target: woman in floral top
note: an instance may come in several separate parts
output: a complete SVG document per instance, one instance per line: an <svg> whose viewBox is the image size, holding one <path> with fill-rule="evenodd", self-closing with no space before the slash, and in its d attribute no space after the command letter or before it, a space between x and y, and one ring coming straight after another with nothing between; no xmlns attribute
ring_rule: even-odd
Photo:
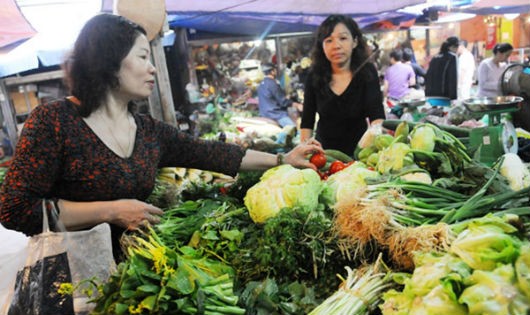
<svg viewBox="0 0 530 315"><path fill-rule="evenodd" d="M194 139L172 126L145 115L134 114L130 111L131 101L148 97L154 87L155 69L150 60L150 46L143 28L122 17L102 13L88 21L78 37L72 54L63 66L72 97L36 107L26 122L0 193L0 221L5 227L33 235L42 232L42 199L50 199L56 202L59 212L59 220L70 230L86 229L107 221L112 227L114 250L119 252L119 238L124 230L137 228L146 220L152 224L158 223L162 210L145 202L153 189L158 168L176 166L221 172L233 176L240 169L266 169L277 165L277 155L243 149L238 146L219 142ZM285 155L285 162L297 167L314 167L304 158L307 154L322 150L318 142L314 141L296 147Z"/></svg>

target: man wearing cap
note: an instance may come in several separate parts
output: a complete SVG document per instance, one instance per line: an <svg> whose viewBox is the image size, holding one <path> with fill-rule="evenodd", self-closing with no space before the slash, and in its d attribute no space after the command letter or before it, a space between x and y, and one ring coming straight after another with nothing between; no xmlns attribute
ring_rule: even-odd
<svg viewBox="0 0 530 315"><path fill-rule="evenodd" d="M279 84L276 80L277 70L273 64L267 63L262 65L262 70L265 76L258 88L259 114L263 117L269 118L277 122L282 127L290 125L297 125L289 115L288 108L293 107L300 112L304 106L300 103L294 102L286 97Z"/></svg>

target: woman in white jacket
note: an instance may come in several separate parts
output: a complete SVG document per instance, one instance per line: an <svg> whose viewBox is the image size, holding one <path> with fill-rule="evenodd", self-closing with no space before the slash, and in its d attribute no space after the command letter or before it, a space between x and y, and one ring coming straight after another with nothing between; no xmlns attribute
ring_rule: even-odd
<svg viewBox="0 0 530 315"><path fill-rule="evenodd" d="M478 80L478 86L479 88L477 96L480 97L494 97L502 95L502 92L500 88L500 80L503 73L507 66L506 60L507 61L513 50L513 46L508 43L501 43L495 45L493 49L493 56L485 59L480 63L477 74Z"/></svg>

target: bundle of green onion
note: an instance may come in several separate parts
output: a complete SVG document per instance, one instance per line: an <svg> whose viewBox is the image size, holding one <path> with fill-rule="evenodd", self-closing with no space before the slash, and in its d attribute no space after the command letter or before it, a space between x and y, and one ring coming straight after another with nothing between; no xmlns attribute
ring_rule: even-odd
<svg viewBox="0 0 530 315"><path fill-rule="evenodd" d="M393 285L391 279L391 274L387 272L386 268L382 262L381 254L374 264L359 268L354 270L347 266L345 267L347 271L347 278L341 280L343 281L338 290L321 304L308 314L310 315L355 315L368 314L375 309L381 300L381 294L391 286Z"/></svg>

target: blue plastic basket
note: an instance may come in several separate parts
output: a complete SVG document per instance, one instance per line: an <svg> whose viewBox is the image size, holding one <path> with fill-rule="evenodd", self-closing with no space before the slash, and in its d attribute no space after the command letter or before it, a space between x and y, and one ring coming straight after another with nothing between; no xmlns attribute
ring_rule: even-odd
<svg viewBox="0 0 530 315"><path fill-rule="evenodd" d="M430 104L432 106L449 106L451 105L451 101L450 98L444 97L427 97L426 100L426 102Z"/></svg>

